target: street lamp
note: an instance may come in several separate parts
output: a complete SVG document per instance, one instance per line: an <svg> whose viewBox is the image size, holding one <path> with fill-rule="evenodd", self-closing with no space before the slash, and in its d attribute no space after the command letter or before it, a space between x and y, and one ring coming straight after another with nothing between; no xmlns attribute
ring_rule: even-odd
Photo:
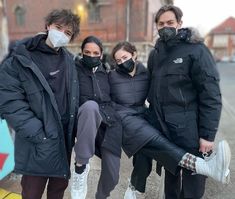
<svg viewBox="0 0 235 199"><path fill-rule="evenodd" d="M75 10L76 14L80 16L81 20L84 20L86 16L86 11L83 4L79 4L77 5Z"/></svg>
<svg viewBox="0 0 235 199"><path fill-rule="evenodd" d="M84 8L83 5L77 5L77 10L79 14L83 13L84 12Z"/></svg>

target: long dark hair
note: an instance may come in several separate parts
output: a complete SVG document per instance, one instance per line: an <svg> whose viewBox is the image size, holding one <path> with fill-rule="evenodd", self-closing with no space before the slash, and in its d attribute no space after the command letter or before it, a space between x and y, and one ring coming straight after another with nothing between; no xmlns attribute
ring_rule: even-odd
<svg viewBox="0 0 235 199"><path fill-rule="evenodd" d="M82 52L84 48L87 43L94 43L98 45L102 54L103 50L103 46L101 40L96 37L91 35L91 36L86 37L83 41L81 47Z"/></svg>

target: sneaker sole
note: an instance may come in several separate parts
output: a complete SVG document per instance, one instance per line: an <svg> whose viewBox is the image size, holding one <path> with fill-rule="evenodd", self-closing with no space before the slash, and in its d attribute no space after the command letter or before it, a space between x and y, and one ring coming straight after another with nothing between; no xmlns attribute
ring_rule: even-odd
<svg viewBox="0 0 235 199"><path fill-rule="evenodd" d="M87 181L88 179L90 169L90 165L89 164L85 165L87 166ZM86 186L85 192L85 196L84 199L86 198L87 192L88 187ZM87 183L87 182L86 181L86 183Z"/></svg>
<svg viewBox="0 0 235 199"><path fill-rule="evenodd" d="M231 151L228 143L226 142L228 141L222 140L219 144L218 148L219 147L223 148L221 149L223 154L223 166L222 170L223 168L222 177L221 175L222 182L223 184L227 184L229 183L228 181L230 173L229 167L231 158Z"/></svg>

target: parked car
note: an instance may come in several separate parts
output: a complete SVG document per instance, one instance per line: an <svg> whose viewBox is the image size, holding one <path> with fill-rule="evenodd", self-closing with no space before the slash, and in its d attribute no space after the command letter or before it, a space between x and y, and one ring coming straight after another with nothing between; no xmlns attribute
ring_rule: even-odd
<svg viewBox="0 0 235 199"><path fill-rule="evenodd" d="M233 55L232 57L231 55L230 62L235 62L235 55Z"/></svg>
<svg viewBox="0 0 235 199"><path fill-rule="evenodd" d="M230 57L228 56L223 56L220 61L223 62L229 62L230 61Z"/></svg>

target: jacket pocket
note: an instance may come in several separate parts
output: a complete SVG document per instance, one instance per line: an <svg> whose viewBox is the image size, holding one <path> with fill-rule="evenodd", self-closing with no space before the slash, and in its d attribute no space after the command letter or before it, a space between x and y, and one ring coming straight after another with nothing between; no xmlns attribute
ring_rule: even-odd
<svg viewBox="0 0 235 199"><path fill-rule="evenodd" d="M42 143L35 144L34 148L31 155L32 164L28 165L28 169L36 172L39 174L54 174L60 171L67 160L63 159L61 153L60 144L60 140L58 139L46 139L41 142Z"/></svg>
<svg viewBox="0 0 235 199"><path fill-rule="evenodd" d="M170 132L171 137L174 143L185 148L196 148L199 146L198 127L196 115L197 114L193 111L189 111L187 112L183 112L169 113L165 114L165 121Z"/></svg>
<svg viewBox="0 0 235 199"><path fill-rule="evenodd" d="M42 116L42 110L41 105L42 107L42 102L44 95L44 88L41 86L36 86L34 82L29 81L26 81L22 82L25 91L25 95L28 102L32 111L39 117Z"/></svg>
<svg viewBox="0 0 235 199"><path fill-rule="evenodd" d="M185 118L186 120L186 114L183 112L179 112L177 113L166 113L165 116L165 120L168 126L173 130L184 129L186 127L186 123Z"/></svg>

